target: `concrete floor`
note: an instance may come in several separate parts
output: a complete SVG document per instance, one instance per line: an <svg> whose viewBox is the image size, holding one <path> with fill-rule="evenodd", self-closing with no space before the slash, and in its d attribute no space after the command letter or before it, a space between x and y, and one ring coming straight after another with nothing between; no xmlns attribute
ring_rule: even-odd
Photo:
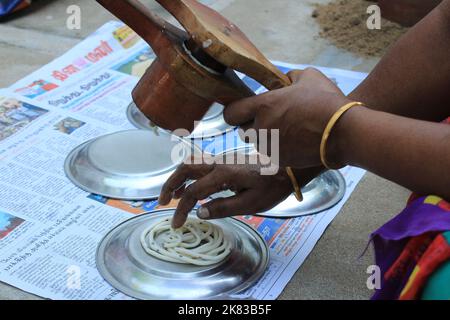
<svg viewBox="0 0 450 320"><path fill-rule="evenodd" d="M408 191L375 175L367 174L357 188L339 215L330 226L314 250L281 295L280 299L368 299L372 293L366 288L366 268L373 263L371 250L363 258L357 259L366 246L369 234L400 211L403 207L408 195ZM377 59L365 59L336 48L327 41L318 37L319 28L311 17L314 3L325 3L329 0L210 0L205 2L210 4L242 28L242 29L269 58L295 63L312 64L369 72L377 62ZM0 24L0 65L2 72L0 80L0 87L6 87L62 54L107 21L115 19L94 1L80 0L38 0L30 10ZM66 25L66 7L77 3L82 9L82 30L67 30ZM0 282L0 299L33 299L38 298ZM162 16L168 17L154 1L146 0L144 2Z"/></svg>

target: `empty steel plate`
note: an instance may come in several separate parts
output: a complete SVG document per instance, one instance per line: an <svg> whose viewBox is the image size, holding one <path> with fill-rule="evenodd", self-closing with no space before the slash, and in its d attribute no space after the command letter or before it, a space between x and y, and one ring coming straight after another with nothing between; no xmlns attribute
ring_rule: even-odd
<svg viewBox="0 0 450 320"><path fill-rule="evenodd" d="M221 135L233 129L233 127L229 126L225 121L223 117L223 106L215 102L211 107L203 119L188 138L196 139L203 138L208 138L216 136ZM153 128L150 121L137 107L133 101L129 106L127 110L127 116L129 120L136 128L148 130L152 130Z"/></svg>
<svg viewBox="0 0 450 320"><path fill-rule="evenodd" d="M290 218L314 214L321 212L334 206L344 197L346 189L345 179L339 171L326 171L302 188L303 198L303 202L298 202L294 194L290 196L284 201L272 209L266 212L257 214L261 216L280 218ZM245 147L227 151L219 156L224 157L231 154L251 154L255 152L252 147ZM228 197L234 194L230 191L226 191L215 194L210 198Z"/></svg>
<svg viewBox="0 0 450 320"><path fill-rule="evenodd" d="M111 198L129 200L153 199L159 196L162 186L176 168L180 164L193 152L201 152L198 148L183 139L164 133L158 135L148 130L128 130L106 135L89 141L75 148L68 156L65 162L65 172L69 179L76 185L85 191Z"/></svg>
<svg viewBox="0 0 450 320"><path fill-rule="evenodd" d="M233 218L228 218L210 221L222 228L226 237L232 242L232 250L229 256L223 261L215 265L205 267L201 266L187 265L163 261L147 254L142 247L140 241L141 232L149 226L174 214L174 209L156 211L134 217L122 223L108 233L99 244L96 256L97 268L105 280L118 290L129 296L140 299L229 299L253 285L263 274L268 264L269 258L269 253L267 245L258 232L246 224Z"/></svg>

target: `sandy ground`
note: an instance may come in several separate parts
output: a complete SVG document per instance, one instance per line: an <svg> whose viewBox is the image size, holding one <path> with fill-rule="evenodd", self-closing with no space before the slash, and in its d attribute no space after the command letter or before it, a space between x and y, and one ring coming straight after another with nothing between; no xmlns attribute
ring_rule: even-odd
<svg viewBox="0 0 450 320"><path fill-rule="evenodd" d="M372 293L366 287L367 267L373 263L371 250L363 258L357 259L366 246L369 234L401 210L407 198L408 191L374 175L367 174L341 212L327 230L314 250L283 292L280 299L368 299ZM366 58L357 56L334 46L328 41L319 37L319 27L311 16L315 4L329 2L325 0L277 0L209 0L216 8L242 28L264 53L270 58L295 63L308 63L367 72L376 64L377 58ZM41 0L25 15L20 15L15 19L0 24L0 64L1 70L0 87L6 87L62 54L104 23L114 18L93 1L81 0ZM65 28L67 5L78 4L82 10L82 29L74 31ZM37 297L0 283L0 299L33 299ZM166 15L153 1L145 0L148 5L162 15Z"/></svg>

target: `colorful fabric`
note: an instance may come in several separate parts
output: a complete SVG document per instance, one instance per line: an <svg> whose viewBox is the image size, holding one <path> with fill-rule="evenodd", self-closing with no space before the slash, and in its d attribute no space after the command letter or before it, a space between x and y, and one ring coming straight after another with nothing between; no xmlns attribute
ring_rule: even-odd
<svg viewBox="0 0 450 320"><path fill-rule="evenodd" d="M7 15L11 13L22 9L30 5L31 4L31 0L0 0L0 17L6 16Z"/></svg>
<svg viewBox="0 0 450 320"><path fill-rule="evenodd" d="M373 233L371 237L374 245L376 263L380 268L383 276L381 280L381 288L376 291L372 299L398 299L402 300L421 299L450 299L450 202L436 196L421 197L413 194L408 202L408 206L397 216ZM450 124L450 117L445 122Z"/></svg>
<svg viewBox="0 0 450 320"><path fill-rule="evenodd" d="M400 300L409 300L421 298L421 292L426 286L431 275L438 270L438 268L446 262L450 260L450 232L445 232L445 233L437 235L417 263L408 279L408 280L399 297ZM450 283L448 281L446 285L450 287Z"/></svg>
<svg viewBox="0 0 450 320"><path fill-rule="evenodd" d="M426 285L423 290L422 297L420 297L424 300L435 300L445 298L450 300L450 261L445 262L436 272L431 275Z"/></svg>

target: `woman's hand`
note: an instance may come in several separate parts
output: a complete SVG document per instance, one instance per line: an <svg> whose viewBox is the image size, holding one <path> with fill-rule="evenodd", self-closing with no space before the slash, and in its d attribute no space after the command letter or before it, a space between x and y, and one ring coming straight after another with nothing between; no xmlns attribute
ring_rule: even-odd
<svg viewBox="0 0 450 320"><path fill-rule="evenodd" d="M279 129L279 166L288 166L300 168L320 165L320 144L323 132L329 120L337 109L350 101L333 82L316 69L309 68L303 71L294 71L288 74L294 84L285 88L268 92L254 97L244 99L231 104L226 107L224 113L225 120L231 125L240 126L244 129ZM334 148L330 140L326 153L332 158ZM269 143L268 154L271 148ZM259 150L265 153L266 150Z"/></svg>
<svg viewBox="0 0 450 320"><path fill-rule="evenodd" d="M218 198L203 205L198 212L199 217L203 219L213 219L239 215L249 215L263 212L271 209L284 200L294 191L290 179L284 169L280 169L276 175L261 175L261 169L259 165L219 164L182 164L167 181L163 187L159 200L160 205L165 205L170 202L172 198L181 198L173 218L173 228L179 228L184 224L189 213L199 201L207 198L211 195L226 190L234 191L235 195L228 198ZM306 170L297 171L299 183L303 186L312 180L321 172L323 168L313 168ZM195 182L185 187L187 181L196 180Z"/></svg>
<svg viewBox="0 0 450 320"><path fill-rule="evenodd" d="M203 205L198 212L199 218L206 219L223 218L229 216L253 214L271 209L286 198L292 193L292 186L289 178L285 172L280 170L279 174L272 176L264 176L260 174L258 166L248 165L221 165L217 164L209 165L205 164L195 165L182 164L168 180L163 187L159 200L161 206L167 203L174 197L181 198L173 218L173 228L179 228L184 224L189 213L199 201L203 200L216 193L227 190L233 191L235 196L213 200ZM184 187L188 180L198 180L185 188Z"/></svg>

